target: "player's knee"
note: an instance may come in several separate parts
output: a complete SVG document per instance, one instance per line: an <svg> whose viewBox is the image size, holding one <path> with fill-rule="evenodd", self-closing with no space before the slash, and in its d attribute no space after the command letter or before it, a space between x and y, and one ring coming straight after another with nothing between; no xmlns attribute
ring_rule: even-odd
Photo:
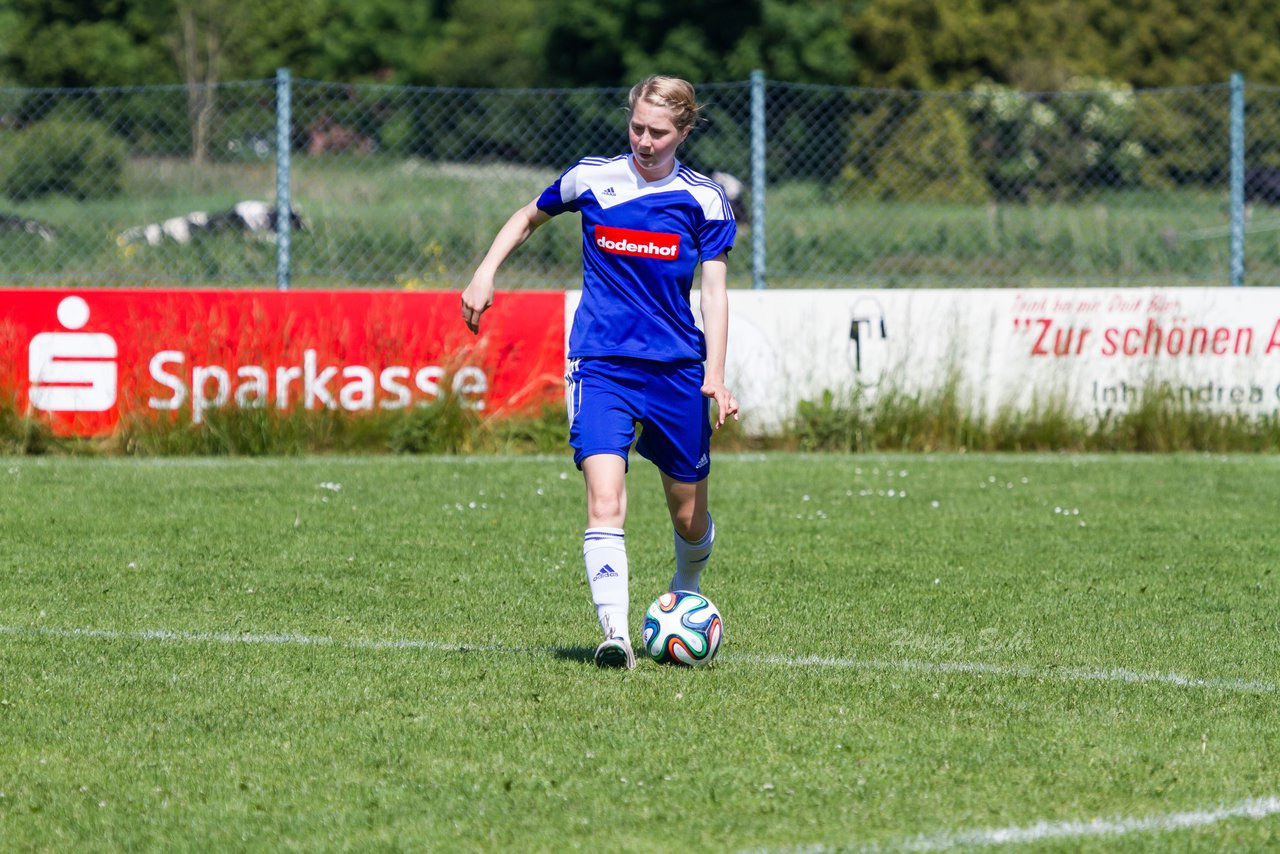
<svg viewBox="0 0 1280 854"><path fill-rule="evenodd" d="M620 527L625 516L625 500L622 493L607 490L605 491L593 491L588 497L588 514L591 524Z"/></svg>
<svg viewBox="0 0 1280 854"><path fill-rule="evenodd" d="M672 519L676 533L686 541L693 542L700 540L705 536L708 526L708 518L705 512L700 514L693 508L673 514Z"/></svg>

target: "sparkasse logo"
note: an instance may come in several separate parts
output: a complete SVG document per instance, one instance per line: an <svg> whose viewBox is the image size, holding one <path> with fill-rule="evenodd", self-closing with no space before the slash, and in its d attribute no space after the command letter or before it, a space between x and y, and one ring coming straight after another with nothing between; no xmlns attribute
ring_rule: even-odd
<svg viewBox="0 0 1280 854"><path fill-rule="evenodd" d="M298 291L183 289L105 289L79 293L71 289L0 289L0 396L25 416L39 417L58 436L104 436L143 421L205 422L219 409L334 410L355 414L429 407L444 399L494 418L559 400L563 387L565 301L563 293L508 293L484 336L475 340L456 322L456 297L446 292Z"/></svg>
<svg viewBox="0 0 1280 854"><path fill-rule="evenodd" d="M449 375L443 365L391 364L379 367L363 364L326 363L316 347L303 350L301 365L282 358L275 364L203 364L181 349L165 348L154 353L147 362L150 381L166 391L148 396L147 407L154 411L174 411L188 407L193 423L202 423L208 411L221 408L233 402L239 407L272 407L285 411L299 404L306 409L389 410L428 405L441 397L446 380L464 408L483 411L490 383L486 372L478 366L462 366ZM114 335L79 331L88 323L92 311L84 298L72 295L61 300L55 313L64 330L35 334L28 346L29 401L34 409L54 415L97 414L115 420L120 388L120 352Z"/></svg>
<svg viewBox="0 0 1280 854"><path fill-rule="evenodd" d="M58 304L56 312L59 321L67 331L39 333L33 337L28 348L29 399L34 409L54 413L95 413L108 411L115 405L118 391L117 345L113 336L103 333L79 332L90 320L90 309L85 300L78 296L67 296Z"/></svg>
<svg viewBox="0 0 1280 854"><path fill-rule="evenodd" d="M604 251L615 254L663 260L675 260L679 259L680 235L619 228L597 225L594 231L594 239L597 246Z"/></svg>

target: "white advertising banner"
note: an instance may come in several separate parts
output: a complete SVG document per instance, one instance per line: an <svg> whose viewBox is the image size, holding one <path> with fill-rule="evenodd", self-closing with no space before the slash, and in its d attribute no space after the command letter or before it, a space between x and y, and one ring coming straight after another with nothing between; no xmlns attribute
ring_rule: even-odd
<svg viewBox="0 0 1280 854"><path fill-rule="evenodd" d="M885 388L929 394L952 382L977 413L993 416L1003 409L1025 412L1057 405L1081 418L1099 418L1137 406L1149 390L1194 408L1262 416L1280 411L1280 289L1272 288L1065 289L732 291L727 381L742 403L744 426L759 432L776 429L793 416L800 400L819 400L826 390L847 401L860 390L866 401ZM570 321L580 294L571 291L565 304Z"/></svg>

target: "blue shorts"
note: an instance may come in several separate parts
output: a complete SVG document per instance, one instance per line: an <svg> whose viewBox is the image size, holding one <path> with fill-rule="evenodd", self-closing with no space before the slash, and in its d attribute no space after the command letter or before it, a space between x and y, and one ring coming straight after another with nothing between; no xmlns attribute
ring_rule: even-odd
<svg viewBox="0 0 1280 854"><path fill-rule="evenodd" d="M570 438L575 463L580 469L584 458L598 454L614 454L626 460L636 434L636 423L642 428L635 450L675 481L694 483L706 478L710 470L710 399L701 394L705 366L698 362L667 363L633 358L609 357L570 360L566 377Z"/></svg>

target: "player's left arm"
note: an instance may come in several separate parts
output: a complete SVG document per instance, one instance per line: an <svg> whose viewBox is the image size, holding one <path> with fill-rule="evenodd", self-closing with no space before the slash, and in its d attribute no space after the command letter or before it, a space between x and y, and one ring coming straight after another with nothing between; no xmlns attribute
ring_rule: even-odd
<svg viewBox="0 0 1280 854"><path fill-rule="evenodd" d="M727 253L722 253L713 259L703 261L701 266L700 303L707 353L702 394L715 401L717 409L715 427L719 429L730 415L737 421L739 414L738 401L726 386L724 374L727 348L728 320Z"/></svg>

